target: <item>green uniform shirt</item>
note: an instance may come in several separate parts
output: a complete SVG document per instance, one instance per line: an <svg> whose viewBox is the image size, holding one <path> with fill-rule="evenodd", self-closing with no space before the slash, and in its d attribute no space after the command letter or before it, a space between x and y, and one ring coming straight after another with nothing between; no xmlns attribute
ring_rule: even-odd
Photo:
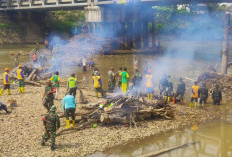
<svg viewBox="0 0 232 157"><path fill-rule="evenodd" d="M48 86L45 87L46 99L52 100L54 98L53 93L47 94L49 91L52 91L52 87Z"/></svg>
<svg viewBox="0 0 232 157"><path fill-rule="evenodd" d="M76 84L77 80L77 79L73 77L70 77L68 80L69 89L70 88L76 88L77 86L77 82Z"/></svg>
<svg viewBox="0 0 232 157"><path fill-rule="evenodd" d="M54 84L54 87L59 87L59 85L60 77L57 75L52 75L54 76L49 79L52 80Z"/></svg>
<svg viewBox="0 0 232 157"><path fill-rule="evenodd" d="M122 83L128 83L129 75L126 71L123 71L118 75L122 76Z"/></svg>
<svg viewBox="0 0 232 157"><path fill-rule="evenodd" d="M56 113L51 112L49 113L45 116L46 123L45 121L46 129L49 131L55 131L57 130L55 129L60 127L60 122L59 118Z"/></svg>

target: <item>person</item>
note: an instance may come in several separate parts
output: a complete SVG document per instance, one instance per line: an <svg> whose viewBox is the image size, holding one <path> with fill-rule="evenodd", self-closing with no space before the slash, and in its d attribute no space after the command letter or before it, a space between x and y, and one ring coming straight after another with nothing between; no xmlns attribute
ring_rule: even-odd
<svg viewBox="0 0 232 157"><path fill-rule="evenodd" d="M165 92L165 100L167 100L169 102L173 92L173 84L171 80L170 81L171 76L169 74L168 77L168 81L167 86Z"/></svg>
<svg viewBox="0 0 232 157"><path fill-rule="evenodd" d="M122 77L119 75L122 71L122 67L120 67L118 73L117 71L116 75L118 79L117 84L118 89L122 88L121 87L122 81Z"/></svg>
<svg viewBox="0 0 232 157"><path fill-rule="evenodd" d="M45 39L44 44L45 48L48 49L49 49L49 46L48 41L49 40Z"/></svg>
<svg viewBox="0 0 232 157"><path fill-rule="evenodd" d="M182 105L185 92L186 89L185 84L182 77L181 78L180 76L179 81L176 92L176 97L179 97L180 101L180 105Z"/></svg>
<svg viewBox="0 0 232 157"><path fill-rule="evenodd" d="M19 65L18 67L19 69L17 71L18 85L18 89L19 93L25 93L25 91L24 86L25 88L24 80L24 76L22 68L22 65Z"/></svg>
<svg viewBox="0 0 232 157"><path fill-rule="evenodd" d="M14 62L15 68L18 67L19 63L18 57L18 53L17 55L16 53Z"/></svg>
<svg viewBox="0 0 232 157"><path fill-rule="evenodd" d="M48 113L50 109L54 104L54 97L53 95L55 92L52 87L52 83L51 80L48 80L45 87L45 91L42 98L43 102L43 106L47 109Z"/></svg>
<svg viewBox="0 0 232 157"><path fill-rule="evenodd" d="M189 107L191 107L193 102L195 102L195 109L197 106L197 104L199 96L199 86L197 86L197 82L195 81L193 86L192 87L192 92L191 101L189 105Z"/></svg>
<svg viewBox="0 0 232 157"><path fill-rule="evenodd" d="M35 49L36 53L39 53L39 44L40 43L36 42L36 46Z"/></svg>
<svg viewBox="0 0 232 157"><path fill-rule="evenodd" d="M92 76L95 76L95 73L99 73L99 71L97 67L94 67L92 71Z"/></svg>
<svg viewBox="0 0 232 157"><path fill-rule="evenodd" d="M68 78L68 83L67 84L68 88L67 89L69 90L70 94L74 96L74 99L76 97L77 83L77 78L76 80L75 75L76 74L72 73L70 78Z"/></svg>
<svg viewBox="0 0 232 157"><path fill-rule="evenodd" d="M220 103L222 99L222 93L220 89L219 90L219 86L220 85L216 84L214 89L213 90L212 94L213 104L216 105L220 105Z"/></svg>
<svg viewBox="0 0 232 157"><path fill-rule="evenodd" d="M42 67L45 67L45 64L47 60L46 56L43 54L41 54L39 59L40 63L41 68Z"/></svg>
<svg viewBox="0 0 232 157"><path fill-rule="evenodd" d="M89 63L89 67L94 68L95 64L93 60L92 59Z"/></svg>
<svg viewBox="0 0 232 157"><path fill-rule="evenodd" d="M115 78L114 69L112 66L111 68L108 72L108 84L109 82L108 87L108 91L112 93L115 88Z"/></svg>
<svg viewBox="0 0 232 157"><path fill-rule="evenodd" d="M206 84L204 81L202 84L202 87L199 88L199 94L200 102L199 102L202 107L204 107L205 103L206 104L208 96L208 87L207 89Z"/></svg>
<svg viewBox="0 0 232 157"><path fill-rule="evenodd" d="M5 103L4 105L4 103L0 101L0 111L3 110L7 113L9 113L11 112L7 110L7 107Z"/></svg>
<svg viewBox="0 0 232 157"><path fill-rule="evenodd" d="M44 146L46 141L50 138L51 142L51 150L54 150L55 148L55 142L56 134L56 130L60 128L60 121L58 115L56 113L56 106L53 105L49 111L49 113L47 113L45 117L42 118L43 123L45 127L45 132L42 138L41 145L42 146Z"/></svg>
<svg viewBox="0 0 232 157"><path fill-rule="evenodd" d="M164 74L160 81L159 85L160 95L160 96L163 95L164 96L165 95L165 91L168 86L168 82L166 74Z"/></svg>
<svg viewBox="0 0 232 157"><path fill-rule="evenodd" d="M151 73L151 69L149 69L148 72L145 77L146 79L146 91L148 99L153 99L153 93L154 91L153 86L154 78L153 80L153 75Z"/></svg>
<svg viewBox="0 0 232 157"><path fill-rule="evenodd" d="M160 48L160 42L158 38L155 40L155 46L156 48Z"/></svg>
<svg viewBox="0 0 232 157"><path fill-rule="evenodd" d="M59 72L57 70L52 77L51 76L50 80L53 81L53 86L55 89L55 99L59 98L58 97L59 92L60 82Z"/></svg>
<svg viewBox="0 0 232 157"><path fill-rule="evenodd" d="M140 91L142 90L138 89L140 86L142 79L142 75L140 74L138 69L135 69L135 73L132 79L132 81L133 87L135 91L135 95L138 96L139 96L141 92Z"/></svg>
<svg viewBox="0 0 232 157"><path fill-rule="evenodd" d="M37 54L35 52L32 57L33 59L33 63L36 64L37 64Z"/></svg>
<svg viewBox="0 0 232 157"><path fill-rule="evenodd" d="M104 95L102 87L102 83L101 78L99 73L98 72L94 74L96 75L92 77L93 79L93 86L95 90L95 94L98 99L98 93L101 93L102 97L104 97Z"/></svg>
<svg viewBox="0 0 232 157"><path fill-rule="evenodd" d="M7 94L10 95L11 95L10 86L10 79L9 72L9 68L5 68L5 71L3 75L3 80L4 88L1 89L0 94L1 95L3 96L4 89L5 91L7 88Z"/></svg>
<svg viewBox="0 0 232 157"><path fill-rule="evenodd" d="M65 127L66 129L70 128L69 114L70 116L71 114L72 120L72 124L75 129L75 118L76 102L74 96L73 97L69 91L68 93L63 99L62 103L64 112L65 112L66 120L66 127Z"/></svg>
<svg viewBox="0 0 232 157"><path fill-rule="evenodd" d="M124 95L127 91L128 82L129 76L129 75L127 71L127 69L125 66L123 70L119 75L122 77L122 86L121 84L122 88L122 93L124 93Z"/></svg>
<svg viewBox="0 0 232 157"><path fill-rule="evenodd" d="M82 61L83 71L86 72L86 59L85 55L82 59Z"/></svg>

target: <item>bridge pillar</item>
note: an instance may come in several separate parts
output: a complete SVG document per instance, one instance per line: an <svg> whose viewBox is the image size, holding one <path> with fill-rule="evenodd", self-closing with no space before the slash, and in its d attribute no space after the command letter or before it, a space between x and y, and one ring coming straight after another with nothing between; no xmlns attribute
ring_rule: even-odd
<svg viewBox="0 0 232 157"><path fill-rule="evenodd" d="M224 28L225 26L224 33L223 47L222 54L222 68L221 72L224 74L227 74L228 62L228 57L229 41L229 33L230 29L229 31L230 21L230 14L231 13L227 12L225 14L225 24Z"/></svg>

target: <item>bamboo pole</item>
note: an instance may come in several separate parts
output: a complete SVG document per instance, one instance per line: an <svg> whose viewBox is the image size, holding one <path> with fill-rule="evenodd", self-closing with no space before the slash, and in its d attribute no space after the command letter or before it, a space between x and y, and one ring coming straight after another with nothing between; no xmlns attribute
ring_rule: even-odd
<svg viewBox="0 0 232 157"><path fill-rule="evenodd" d="M141 157L155 157L160 155L171 151L176 149L183 148L189 146L194 145L199 143L199 141L195 142L191 142L186 144L178 145L180 146L175 146L168 148L164 149L154 152L150 153L140 156Z"/></svg>
<svg viewBox="0 0 232 157"><path fill-rule="evenodd" d="M231 13L227 12L225 14L225 22L224 37L223 43L222 58L222 67L221 71L222 70L221 72L224 74L227 74L228 60L228 56L229 40L229 34L230 18L230 14Z"/></svg>

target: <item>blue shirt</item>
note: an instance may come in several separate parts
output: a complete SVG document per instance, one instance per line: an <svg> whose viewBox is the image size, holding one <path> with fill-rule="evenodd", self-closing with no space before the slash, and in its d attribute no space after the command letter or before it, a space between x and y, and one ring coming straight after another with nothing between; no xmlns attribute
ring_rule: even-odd
<svg viewBox="0 0 232 157"><path fill-rule="evenodd" d="M63 99L63 103L62 101L63 106L63 110L74 108L75 110L76 106L76 102L74 96L70 95L66 95Z"/></svg>

